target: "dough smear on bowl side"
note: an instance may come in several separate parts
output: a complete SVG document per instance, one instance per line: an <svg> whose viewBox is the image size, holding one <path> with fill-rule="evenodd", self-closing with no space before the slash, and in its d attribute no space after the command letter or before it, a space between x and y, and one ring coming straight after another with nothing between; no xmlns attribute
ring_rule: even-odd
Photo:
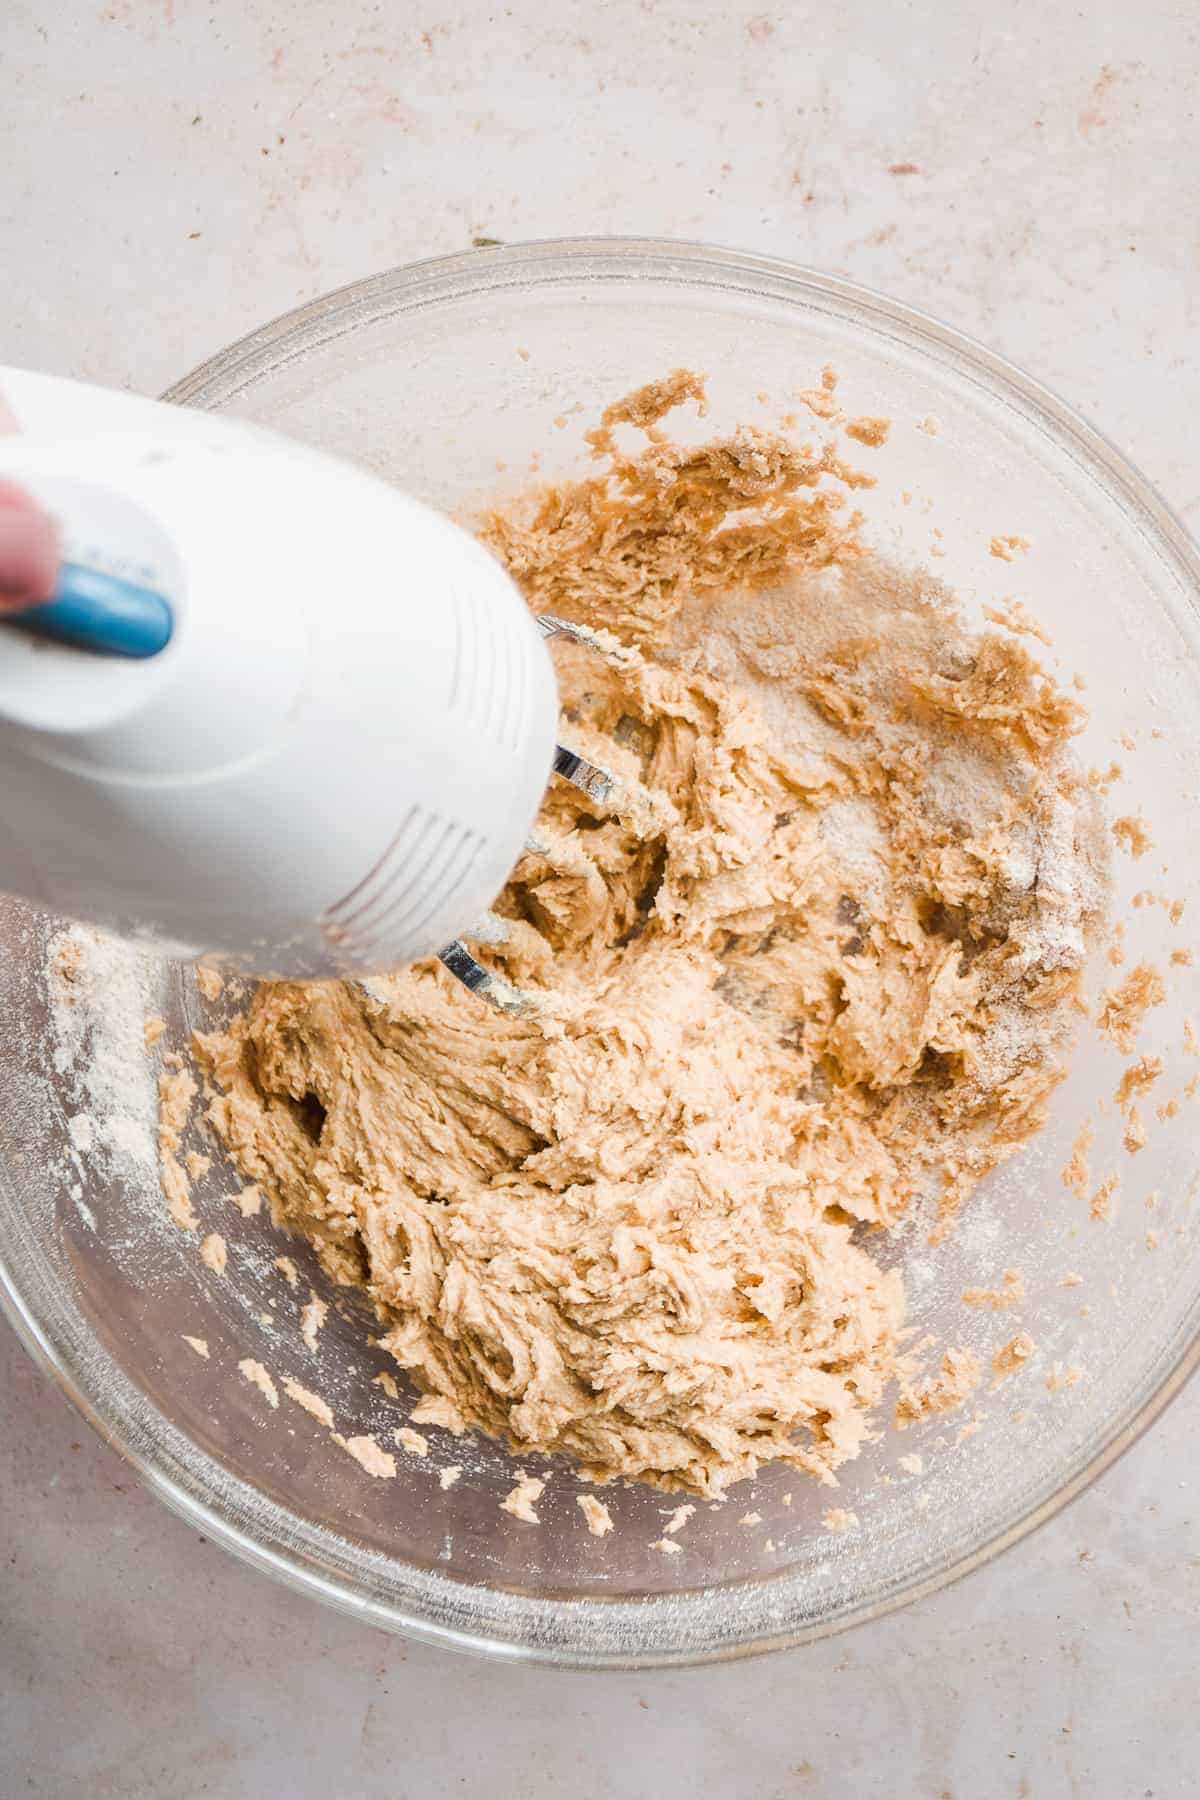
<svg viewBox="0 0 1200 1800"><path fill-rule="evenodd" d="M873 1253L873 1237L927 1201L944 1231L977 1182L1036 1133L1069 1050L1083 964L1105 904L1105 866L1097 804L1069 754L1083 713L1011 636L972 629L928 572L888 568L862 545L852 490L869 482L828 444L814 448L750 427L696 446L669 442L659 423L673 404L704 398L698 377L681 371L609 408L592 440L595 474L528 494L484 520L481 533L537 609L611 633L627 654L600 656L568 641L558 651L566 741L657 802L623 818L562 783L549 787L536 836L497 904L510 933L487 957L546 1006L523 1019L490 1011L430 962L389 976L375 1001L350 985L265 985L227 1030L197 1039L215 1127L246 1179L267 1194L278 1222L310 1239L333 1280L365 1287L383 1320L387 1347L420 1388L520 1455L566 1452L596 1481L623 1476L709 1496L779 1460L826 1481L862 1448L897 1365L904 1285Z"/></svg>

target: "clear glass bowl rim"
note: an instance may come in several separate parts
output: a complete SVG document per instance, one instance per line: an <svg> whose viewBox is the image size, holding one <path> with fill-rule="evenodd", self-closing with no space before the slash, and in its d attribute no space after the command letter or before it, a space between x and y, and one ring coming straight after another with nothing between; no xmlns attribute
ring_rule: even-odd
<svg viewBox="0 0 1200 1800"><path fill-rule="evenodd" d="M1054 1516L1130 1448L1184 1386L1200 1362L1200 1288L1170 1355L1161 1358L1153 1380L1067 1478L966 1555L918 1572L825 1618L806 1618L801 1584L787 1574L738 1586L735 1608L728 1588L697 1589L662 1598L603 1600L517 1595L408 1569L402 1597L382 1590L396 1587L396 1565L335 1538L222 1472L160 1413L94 1339L84 1346L66 1298L35 1281L25 1293L0 1244L0 1304L29 1353L103 1439L127 1461L144 1484L195 1529L262 1572L374 1626L458 1650L565 1667L634 1669L711 1663L815 1641L931 1595L992 1559ZM533 241L478 249L404 265L332 291L256 329L175 382L162 398L201 407L226 404L255 379L330 341L393 314L500 288L575 282L672 282L796 302L820 300L862 329L889 336L953 366L1051 435L1122 506L1180 575L1200 613L1200 554L1183 526L1151 486L1106 439L1048 389L969 337L867 287L775 257L679 240L600 237Z"/></svg>

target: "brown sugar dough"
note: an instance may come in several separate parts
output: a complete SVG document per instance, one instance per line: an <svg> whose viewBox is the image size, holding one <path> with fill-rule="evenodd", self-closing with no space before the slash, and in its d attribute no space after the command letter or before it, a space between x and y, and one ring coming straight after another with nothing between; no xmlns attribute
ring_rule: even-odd
<svg viewBox="0 0 1200 1800"><path fill-rule="evenodd" d="M650 817L608 815L567 784L551 784L538 828L546 851L524 856L498 904L511 936L494 954L507 977L545 994L544 1011L517 1020L487 1009L430 962L387 977L385 1005L346 985L266 985L226 1031L199 1040L217 1131L284 1224L310 1238L333 1279L366 1287L386 1324L384 1342L420 1388L519 1453L568 1452L597 1480L623 1475L709 1495L777 1460L826 1480L861 1448L896 1366L903 1284L859 1227L890 1227L919 1199L950 1216L980 1178L1036 1131L1062 1067L1081 965L1102 904L1093 796L1074 774L1067 747L1080 713L1019 645L971 631L928 576L885 569L860 551L838 459L748 429L686 451L657 435L635 456L615 447L612 424L653 426L674 399L701 394L678 374L611 411L595 442L601 473L536 495L486 522L484 534L537 606L599 627L611 656L565 646L560 668L566 740L659 800ZM911 1410L947 1408L975 1385L977 1369L962 1362Z"/></svg>

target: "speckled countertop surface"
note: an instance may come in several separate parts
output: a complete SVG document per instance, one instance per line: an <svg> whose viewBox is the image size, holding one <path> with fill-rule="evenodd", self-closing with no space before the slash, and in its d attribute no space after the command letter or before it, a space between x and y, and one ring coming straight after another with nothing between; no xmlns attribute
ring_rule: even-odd
<svg viewBox="0 0 1200 1800"><path fill-rule="evenodd" d="M558 9L365 0L7 0L0 17L0 358L153 393L225 342L300 301L381 267L468 247L473 239L623 232L686 236L774 252L875 285L982 338L1058 390L1132 456L1195 530L1200 520L1194 416L1200 353L1200 242L1194 183L1200 16L1189 0L878 3L733 8L710 0L602 0ZM1066 1514L980 1575L877 1626L789 1655L704 1672L636 1677L552 1674L458 1660L349 1623L244 1571L160 1508L42 1380L0 1326L0 1790L6 1795L394 1800L398 1796L632 1800L643 1795L991 1800L991 1796L1157 1797L1195 1794L1200 1747L1193 1672L1200 1601L1200 1395L1193 1386L1139 1446Z"/></svg>

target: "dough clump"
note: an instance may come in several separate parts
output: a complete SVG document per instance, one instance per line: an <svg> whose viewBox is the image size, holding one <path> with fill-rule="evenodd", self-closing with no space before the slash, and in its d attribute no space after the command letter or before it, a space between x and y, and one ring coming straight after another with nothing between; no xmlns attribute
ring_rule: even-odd
<svg viewBox="0 0 1200 1800"><path fill-rule="evenodd" d="M567 1452L594 1481L624 1476L711 1496L776 1460L825 1480L860 1451L896 1369L905 1293L885 1235L919 1202L941 1232L977 1182L1037 1130L1064 1063L1084 958L1103 906L1102 833L1067 746L1083 715L1019 643L999 632L974 632L927 572L890 568L863 550L850 495L865 482L836 455L749 427L688 448L668 441L658 423L672 405L704 397L700 379L680 371L610 409L592 439L596 473L530 494L484 521L482 533L536 608L596 627L600 649L562 648L563 741L615 771L637 803L609 812L564 783L551 783L538 829L542 850L525 855L497 904L509 936L488 958L545 1004L522 1019L488 1010L431 962L388 976L376 1001L348 985L266 985L228 1030L198 1040L217 1128L245 1176L269 1195L277 1222L310 1238L332 1278L366 1288L384 1321L386 1345L418 1387L520 1454ZM934 1394L906 1397L913 1416L970 1390L978 1372L956 1365Z"/></svg>

